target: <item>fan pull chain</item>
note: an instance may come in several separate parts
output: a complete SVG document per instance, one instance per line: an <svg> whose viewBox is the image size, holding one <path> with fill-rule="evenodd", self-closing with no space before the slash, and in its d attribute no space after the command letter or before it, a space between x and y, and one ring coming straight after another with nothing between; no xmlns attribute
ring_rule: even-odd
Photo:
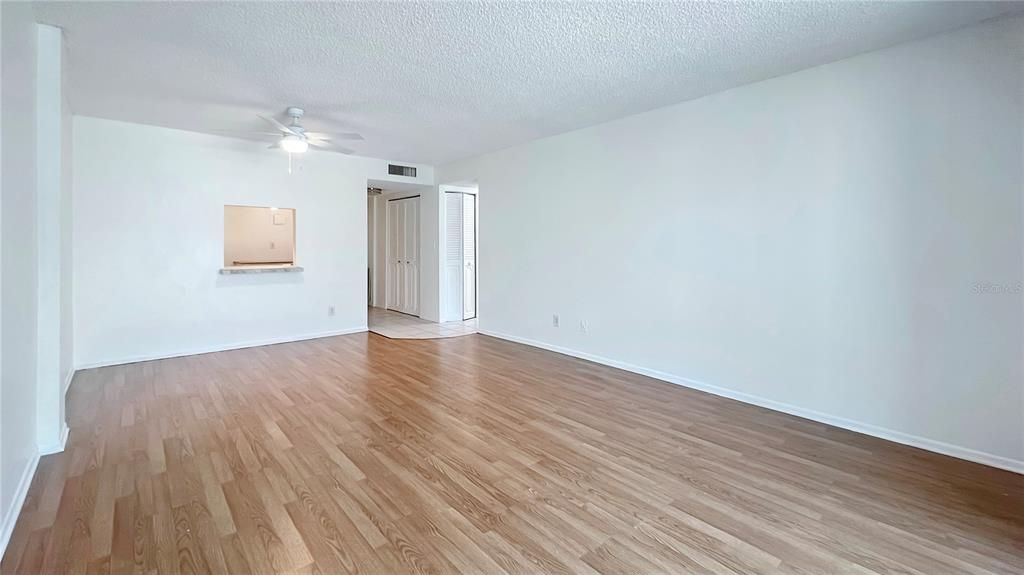
<svg viewBox="0 0 1024 575"><path fill-rule="evenodd" d="M288 154L288 173L292 175L292 154L290 151Z"/></svg>

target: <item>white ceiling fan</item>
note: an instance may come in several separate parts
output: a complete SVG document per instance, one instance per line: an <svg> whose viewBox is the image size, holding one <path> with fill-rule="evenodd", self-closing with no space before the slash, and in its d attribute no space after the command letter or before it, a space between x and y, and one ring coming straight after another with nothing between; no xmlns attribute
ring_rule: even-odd
<svg viewBox="0 0 1024 575"><path fill-rule="evenodd" d="M260 118L267 122L276 129L278 133L261 133L261 135L270 135L279 136L278 140L268 147L273 148L280 148L291 154L304 153L311 147L347 154L354 154L354 150L335 145L334 140L361 140L365 139L358 133L340 133L334 134L318 132L308 132L300 125L299 120L304 116L304 109L296 107L288 107L285 114L291 119L290 125L286 125L272 117L260 116Z"/></svg>

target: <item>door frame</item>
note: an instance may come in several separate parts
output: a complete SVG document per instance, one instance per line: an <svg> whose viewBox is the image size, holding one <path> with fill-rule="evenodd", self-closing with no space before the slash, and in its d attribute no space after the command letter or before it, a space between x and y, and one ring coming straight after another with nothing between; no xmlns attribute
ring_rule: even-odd
<svg viewBox="0 0 1024 575"><path fill-rule="evenodd" d="M421 194L416 194L395 198L388 198L385 208L384 221L384 239L385 265L384 276L385 280L384 291L385 298L384 305L385 310L392 311L409 315L414 315L403 311L389 307L394 303L391 299L391 287L394 280L391 271L391 235L390 237L391 225L390 210L391 202L420 198ZM417 277L421 279L420 270L420 256L422 252L422 247L420 244L420 237L417 237L415 241L418 253L416 260ZM419 317L418 313L413 317Z"/></svg>

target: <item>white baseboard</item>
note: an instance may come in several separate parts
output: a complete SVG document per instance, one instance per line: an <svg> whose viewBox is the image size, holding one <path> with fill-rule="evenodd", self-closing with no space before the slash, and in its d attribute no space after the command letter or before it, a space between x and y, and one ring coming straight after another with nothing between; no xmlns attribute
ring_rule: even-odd
<svg viewBox="0 0 1024 575"><path fill-rule="evenodd" d="M69 369L64 381L63 386L62 393L65 397L73 380L73 378L77 370L73 368Z"/></svg>
<svg viewBox="0 0 1024 575"><path fill-rule="evenodd" d="M60 436L57 441L58 442L48 445L39 445L39 455L43 456L63 452L65 448L69 433L69 428L66 423L63 422Z"/></svg>
<svg viewBox="0 0 1024 575"><path fill-rule="evenodd" d="M39 455L35 455L27 464L21 476L10 505L4 511L0 528L0 557L2 557L6 549L26 498L32 481L39 463Z"/></svg>
<svg viewBox="0 0 1024 575"><path fill-rule="evenodd" d="M233 350L270 345L345 335L369 331L366 325L362 326L309 334L305 334L260 340L255 340L174 351L106 359L95 361L87 361L76 366L75 371L79 370L171 358Z"/></svg>
<svg viewBox="0 0 1024 575"><path fill-rule="evenodd" d="M575 357L723 397L883 439L941 454L1018 473L1024 474L1024 462L897 431L828 414L708 384L698 381L563 347L529 339L487 330L481 330L477 333Z"/></svg>
<svg viewBox="0 0 1024 575"><path fill-rule="evenodd" d="M39 446L38 453L29 460L20 478L10 505L4 512L0 529L0 557L3 556L18 519L37 469L41 457L64 451L69 433L69 429L65 422L62 426L60 437L57 442L51 445Z"/></svg>

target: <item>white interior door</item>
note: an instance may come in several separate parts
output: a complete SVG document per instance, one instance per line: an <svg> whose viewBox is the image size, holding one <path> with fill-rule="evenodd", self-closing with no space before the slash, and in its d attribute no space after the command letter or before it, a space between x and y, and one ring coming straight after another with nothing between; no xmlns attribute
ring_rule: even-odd
<svg viewBox="0 0 1024 575"><path fill-rule="evenodd" d="M406 267L405 288L405 308L403 312L419 316L419 304L418 300L419 284L419 197L403 201L405 212L405 263Z"/></svg>
<svg viewBox="0 0 1024 575"><path fill-rule="evenodd" d="M472 194L462 194L462 214L463 218L462 233L463 237L462 246L463 259L462 306L462 320L475 318L477 314L476 291L477 278L476 261L477 212L476 207L476 196Z"/></svg>
<svg viewBox="0 0 1024 575"><path fill-rule="evenodd" d="M404 312L405 308L405 278L406 274L405 257L405 238L406 234L405 225L405 205L400 201L393 201L392 203L396 212L396 252L395 250L397 274L395 278L395 310Z"/></svg>
<svg viewBox="0 0 1024 575"><path fill-rule="evenodd" d="M463 318L463 284L465 277L463 256L464 252L463 240L464 214L463 194L448 192L445 196L445 276L446 280L445 307L444 319L448 321L459 320Z"/></svg>
<svg viewBox="0 0 1024 575"><path fill-rule="evenodd" d="M397 202L387 201L387 246L386 309L400 310L399 292L400 276L402 268L402 258L400 252L402 226L399 225L399 217L401 213L401 207Z"/></svg>
<svg viewBox="0 0 1024 575"><path fill-rule="evenodd" d="M419 315L419 197L388 201L388 247L387 308L414 315Z"/></svg>

